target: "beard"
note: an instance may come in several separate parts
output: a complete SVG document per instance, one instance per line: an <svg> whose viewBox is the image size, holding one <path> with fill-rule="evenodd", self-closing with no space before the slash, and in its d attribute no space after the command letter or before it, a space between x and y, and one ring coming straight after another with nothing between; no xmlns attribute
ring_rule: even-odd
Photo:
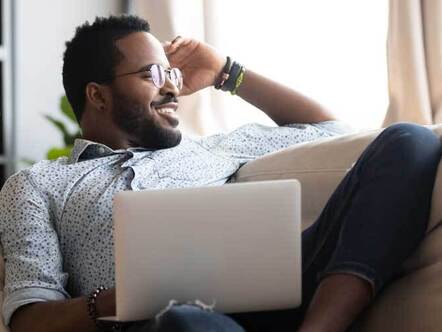
<svg viewBox="0 0 442 332"><path fill-rule="evenodd" d="M125 96L118 93L114 93L112 114L112 118L117 127L128 135L132 147L141 147L149 149L163 149L177 146L181 141L182 136L180 131L175 129L167 128L162 127L159 123L155 122L155 118L149 117L149 107L131 100Z"/></svg>

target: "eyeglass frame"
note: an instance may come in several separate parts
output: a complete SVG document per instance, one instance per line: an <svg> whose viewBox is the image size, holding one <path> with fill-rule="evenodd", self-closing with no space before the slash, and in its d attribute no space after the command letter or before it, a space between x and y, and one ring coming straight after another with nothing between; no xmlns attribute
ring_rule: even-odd
<svg viewBox="0 0 442 332"><path fill-rule="evenodd" d="M166 74L167 78L172 81L172 83L180 90L182 89L183 79L183 75L180 69L176 67L168 69L163 66L164 65L154 63L142 67L142 68L136 71L125 73L119 74L105 79L99 80L102 82L106 82L111 81L117 78L130 75L137 74L145 72L149 72L151 76L152 74L151 69L153 65L159 66L163 69ZM171 75L172 70L174 70L174 68L178 70L181 76L181 86L177 86L171 79L170 75ZM152 79L153 84L158 88L160 89L160 88L164 87L166 81L165 80L163 86L160 87L156 85L154 80Z"/></svg>

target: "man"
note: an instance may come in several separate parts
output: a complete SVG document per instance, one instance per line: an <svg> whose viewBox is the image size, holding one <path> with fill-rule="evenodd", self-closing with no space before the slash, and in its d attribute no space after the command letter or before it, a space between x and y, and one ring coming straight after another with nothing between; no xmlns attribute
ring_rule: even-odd
<svg viewBox="0 0 442 332"><path fill-rule="evenodd" d="M44 161L11 177L0 194L0 228L5 260L6 281L3 314L12 331L95 331L98 316L109 316L115 313L115 303L111 201L117 191L225 184L243 164L267 153L301 142L349 132L317 103L222 56L209 46L196 40L179 37L162 45L149 31L149 26L144 20L131 16L102 18L78 28L74 37L67 45L64 57L63 78L66 93L82 129L83 139L76 141L71 157L52 162ZM173 305L155 319L122 326L123 331L336 331L345 331L395 273L423 236L428 218L430 201L436 169L440 159L440 144L438 138L425 128L412 125L398 125L385 130L366 150L336 190L316 223L303 233L303 303L301 308L281 311L223 315L211 311L201 304ZM244 126L227 135L219 135L193 140L182 136L178 129L177 98L212 86L236 94L270 116L280 127L271 128L257 125ZM284 70L285 65L275 63L275 70Z"/></svg>

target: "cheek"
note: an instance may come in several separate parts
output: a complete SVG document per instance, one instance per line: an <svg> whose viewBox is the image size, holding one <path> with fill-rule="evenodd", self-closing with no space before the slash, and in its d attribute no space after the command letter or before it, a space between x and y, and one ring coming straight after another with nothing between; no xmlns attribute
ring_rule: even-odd
<svg viewBox="0 0 442 332"><path fill-rule="evenodd" d="M124 95L128 98L134 102L141 104L145 106L150 106L151 102L156 99L159 93L158 89L148 82L144 81L137 81L129 80L124 84L120 84L118 89L120 94Z"/></svg>

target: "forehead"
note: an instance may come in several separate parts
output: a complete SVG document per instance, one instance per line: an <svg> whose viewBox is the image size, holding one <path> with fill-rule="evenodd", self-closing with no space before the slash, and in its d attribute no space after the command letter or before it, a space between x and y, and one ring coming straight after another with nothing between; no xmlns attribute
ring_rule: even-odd
<svg viewBox="0 0 442 332"><path fill-rule="evenodd" d="M136 70L146 65L154 63L158 63L164 65L166 68L170 66L162 46L158 39L151 34L146 32L136 32L128 35L127 36L116 41L116 46L123 55L123 58L118 65L116 69Z"/></svg>

